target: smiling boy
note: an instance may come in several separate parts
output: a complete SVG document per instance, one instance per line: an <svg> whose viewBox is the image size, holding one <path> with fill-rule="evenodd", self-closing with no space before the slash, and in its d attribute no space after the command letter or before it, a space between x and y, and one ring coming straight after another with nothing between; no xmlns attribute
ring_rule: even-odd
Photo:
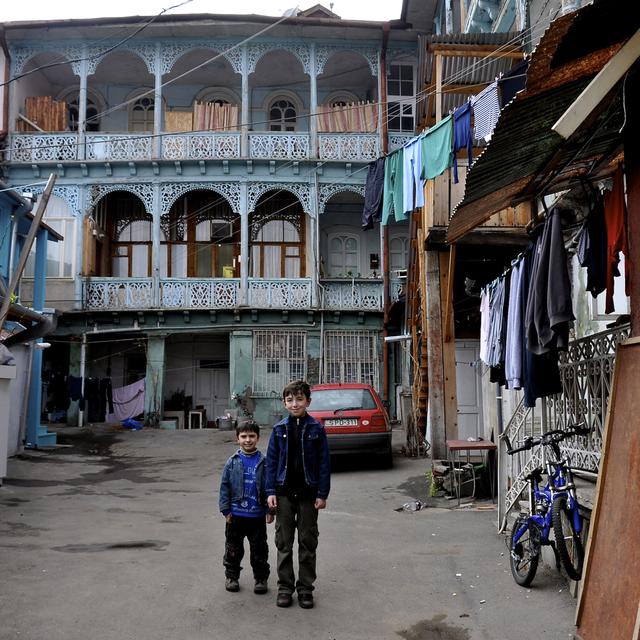
<svg viewBox="0 0 640 640"><path fill-rule="evenodd" d="M300 380L288 384L283 391L283 402L289 416L274 425L267 451L267 475L266 486L268 507L276 510L275 540L278 551L278 594L276 604L280 607L289 607L292 603L292 594L297 590L299 606L308 610L314 606L313 592L316 575L316 551L318 543L318 511L325 508L330 488L330 463L328 443L324 429L320 423L306 412L311 400L310 387L305 381ZM298 538L298 580L295 580L293 561L293 546L296 530Z"/></svg>
<svg viewBox="0 0 640 640"><path fill-rule="evenodd" d="M240 448L227 460L222 474L219 497L219 509L226 519L225 534L225 552L223 561L226 576L225 587L227 591L235 592L239 590L240 563L244 555L244 538L248 538L250 550L250 561L255 580L254 593L263 594L267 592L267 582L269 575L268 552L266 524L273 522L273 516L267 512L264 478L265 474L265 458L257 448L260 431L259 425L250 419L239 424L236 428L236 437Z"/></svg>

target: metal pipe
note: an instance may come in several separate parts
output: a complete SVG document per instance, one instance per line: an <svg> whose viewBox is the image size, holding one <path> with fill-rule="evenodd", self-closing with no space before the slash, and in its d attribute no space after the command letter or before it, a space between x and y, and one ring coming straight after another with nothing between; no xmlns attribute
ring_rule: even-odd
<svg viewBox="0 0 640 640"><path fill-rule="evenodd" d="M85 382L86 353L87 343L87 334L82 332L82 339L80 353L80 372L79 370L81 381L81 397L84 398ZM78 413L78 426L80 429L83 425L84 417L84 409L80 409Z"/></svg>

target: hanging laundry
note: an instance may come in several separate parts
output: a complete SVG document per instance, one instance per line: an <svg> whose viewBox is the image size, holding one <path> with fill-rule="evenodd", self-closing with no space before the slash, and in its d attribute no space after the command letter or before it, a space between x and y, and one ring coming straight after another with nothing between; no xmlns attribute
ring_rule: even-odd
<svg viewBox="0 0 640 640"><path fill-rule="evenodd" d="M473 161L472 151L473 149L473 134L471 124L471 104L468 102L462 106L455 110L453 114L453 140L452 159L454 179L454 184L459 182L458 176L457 153L460 149L467 148L468 166L469 168Z"/></svg>
<svg viewBox="0 0 640 640"><path fill-rule="evenodd" d="M547 217L542 235L535 247L534 268L531 281L525 323L526 327L527 349L533 353L541 354L556 348L562 350L567 348L568 342L569 322L575 319L572 309L571 291L566 252L563 238L560 214L555 208Z"/></svg>
<svg viewBox="0 0 640 640"><path fill-rule="evenodd" d="M487 364L493 368L499 367L503 359L503 330L505 295L505 278L501 277L496 280L490 298L490 312L489 351Z"/></svg>
<svg viewBox="0 0 640 640"><path fill-rule="evenodd" d="M421 170L422 166L420 137L416 137L403 146L403 213L410 213L416 208L424 207L424 183L421 179Z"/></svg>
<svg viewBox="0 0 640 640"><path fill-rule="evenodd" d="M473 110L475 129L475 139L484 139L486 143L491 139L493 132L500 115L500 107L497 82L495 80L480 93L471 99L471 103Z"/></svg>
<svg viewBox="0 0 640 640"><path fill-rule="evenodd" d="M451 165L451 156L453 132L452 126L453 120L452 116L448 116L429 129L422 137L421 141L422 145L422 166L421 177L426 180L432 179L441 174Z"/></svg>
<svg viewBox="0 0 640 640"><path fill-rule="evenodd" d="M615 310L613 301L614 285L614 278L620 275L618 268L620 251L625 255L625 291L628 297L630 293L630 265L626 224L626 210L624 190L624 179L622 166L618 164L618 168L613 178L613 189L605 195L604 201L605 221L607 232L607 267L605 313L609 314Z"/></svg>
<svg viewBox="0 0 640 640"><path fill-rule="evenodd" d="M67 375L67 387L69 398L74 401L78 401L78 408L80 411L84 411L84 397L82 391L83 381L83 377L78 377L71 375Z"/></svg>
<svg viewBox="0 0 640 640"><path fill-rule="evenodd" d="M580 265L587 269L587 281L586 288L595 298L606 289L607 281L607 233L603 202L601 196L596 191L590 212L585 220L578 239L577 254Z"/></svg>
<svg viewBox="0 0 640 640"><path fill-rule="evenodd" d="M527 78L526 78L529 62L528 60L522 60L515 65L498 80L498 85L500 97L500 104L502 108L515 97L516 93L525 87Z"/></svg>
<svg viewBox="0 0 640 640"><path fill-rule="evenodd" d="M114 411L109 417L109 422L119 422L128 418L133 418L143 413L144 411L145 377L140 380L127 386L117 388L112 390Z"/></svg>
<svg viewBox="0 0 640 640"><path fill-rule="evenodd" d="M490 296L487 288L483 288L481 292L480 303L480 335L479 358L486 364L488 360L489 342L489 311L490 313L489 300Z"/></svg>
<svg viewBox="0 0 640 640"><path fill-rule="evenodd" d="M382 212L382 224L386 226L393 211L396 222L397 221L408 219L404 214L403 207L403 150L400 149L387 156L385 163L384 178L384 186Z"/></svg>
<svg viewBox="0 0 640 640"><path fill-rule="evenodd" d="M558 353L555 349L541 355L532 354L526 347L526 338L523 326L522 348L523 403L527 407L535 407L536 399L560 393L562 389L558 361ZM524 255L522 265L522 308L526 311L531 290L531 285L537 245L543 240L540 235L535 243L531 245Z"/></svg>
<svg viewBox="0 0 640 640"><path fill-rule="evenodd" d="M505 376L507 389L521 389L523 382L523 360L524 310L523 303L524 296L523 287L523 256L511 262L510 289L508 303L507 328L505 351Z"/></svg>
<svg viewBox="0 0 640 640"><path fill-rule="evenodd" d="M372 162L368 165L365 189L364 207L362 215L362 227L364 231L373 228L375 222L379 222L381 218L382 204L384 185L384 176L385 158L382 157Z"/></svg>

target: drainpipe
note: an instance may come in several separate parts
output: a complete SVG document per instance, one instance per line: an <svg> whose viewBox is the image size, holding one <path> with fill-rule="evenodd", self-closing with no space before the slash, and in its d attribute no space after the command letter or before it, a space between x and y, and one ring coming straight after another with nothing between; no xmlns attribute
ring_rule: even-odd
<svg viewBox="0 0 640 640"><path fill-rule="evenodd" d="M1 133L9 133L9 90L7 85L1 90L3 91L2 100L2 106L3 118L0 124L1 129ZM9 50L6 41L6 35L4 27L0 27L0 46L3 52L5 60L4 69L4 82L8 81L10 77L10 64L11 60ZM4 161L8 160L5 156Z"/></svg>

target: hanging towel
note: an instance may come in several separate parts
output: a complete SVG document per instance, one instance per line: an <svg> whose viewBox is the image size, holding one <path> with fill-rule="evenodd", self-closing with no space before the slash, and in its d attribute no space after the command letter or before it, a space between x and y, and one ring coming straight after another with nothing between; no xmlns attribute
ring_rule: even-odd
<svg viewBox="0 0 640 640"><path fill-rule="evenodd" d="M397 221L408 219L403 210L403 149L400 149L387 156L385 163L383 203L382 212L382 225L387 224L392 212L394 213L395 219Z"/></svg>
<svg viewBox="0 0 640 640"><path fill-rule="evenodd" d="M114 409L113 414L109 416L109 422L119 422L128 418L132 418L144 412L145 378L126 386L112 390L113 405Z"/></svg>
<svg viewBox="0 0 640 640"><path fill-rule="evenodd" d="M624 179L621 165L619 165L613 179L613 189L607 193L604 199L605 218L608 245L607 258L606 293L605 313L609 314L614 311L613 295L614 291L614 278L620 275L618 268L619 258L619 251L625 255L625 291L628 297L630 293L630 266L626 221L627 216L624 191Z"/></svg>
<svg viewBox="0 0 640 640"><path fill-rule="evenodd" d="M454 183L459 183L457 160L456 154L461 149L467 148L468 164L469 168L473 161L472 151L473 147L473 134L471 124L471 104L468 102L462 106L455 110L453 116L453 142L452 159L454 178Z"/></svg>
<svg viewBox="0 0 640 640"><path fill-rule="evenodd" d="M362 227L364 231L373 228L375 222L379 222L381 217L384 183L384 178L385 158L381 157L369 164L366 177L364 206L362 216Z"/></svg>
<svg viewBox="0 0 640 640"><path fill-rule="evenodd" d="M492 134L500 115L500 107L497 81L494 81L481 92L471 100L473 111L475 127L475 139L484 139L487 143L491 138Z"/></svg>
<svg viewBox="0 0 640 640"><path fill-rule="evenodd" d="M426 180L432 179L441 174L451 165L451 158L453 131L452 125L454 120L451 116L447 116L436 125L428 130L422 138L422 168L421 177Z"/></svg>
<svg viewBox="0 0 640 640"><path fill-rule="evenodd" d="M421 142L419 137L413 139L403 147L403 213L410 213L416 208L424 207L424 183L420 177L422 165L421 154Z"/></svg>

